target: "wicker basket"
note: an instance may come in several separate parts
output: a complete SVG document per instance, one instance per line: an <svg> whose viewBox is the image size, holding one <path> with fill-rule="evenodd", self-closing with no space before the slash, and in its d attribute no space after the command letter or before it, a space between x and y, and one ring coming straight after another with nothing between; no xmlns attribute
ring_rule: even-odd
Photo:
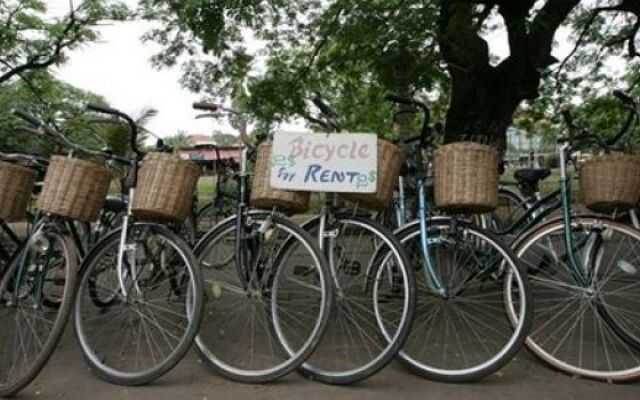
<svg viewBox="0 0 640 400"><path fill-rule="evenodd" d="M344 199L357 204L362 207L373 210L379 210L385 208L391 201L405 157L403 151L398 147L386 141L378 139L377 184L376 193L346 193L340 196Z"/></svg>
<svg viewBox="0 0 640 400"><path fill-rule="evenodd" d="M184 222L193 204L193 196L201 170L195 163L183 160L177 155L165 153L151 153L145 157L138 176L138 183L132 206L132 213L143 220L159 221Z"/></svg>
<svg viewBox="0 0 640 400"><path fill-rule="evenodd" d="M595 211L606 212L617 210L625 210L636 206L640 198L640 160L638 156L625 154L606 154L608 155L597 156L581 164L579 168L581 196L581 201L589 208Z"/></svg>
<svg viewBox="0 0 640 400"><path fill-rule="evenodd" d="M435 202L436 207L447 211L459 213L483 213L488 212L496 208L498 204L497 194L498 190L498 154L496 149L492 146L471 142L459 142L441 146L434 153L434 180Z"/></svg>
<svg viewBox="0 0 640 400"><path fill-rule="evenodd" d="M296 192L280 190L272 188L270 182L272 143L264 142L258 146L257 155L252 182L250 201L253 207L264 209L271 209L275 207L293 212L302 212L308 209L310 197L310 192Z"/></svg>
<svg viewBox="0 0 640 400"><path fill-rule="evenodd" d="M31 194L32 194L36 172L28 168L18 165L6 162L0 161L0 221L9 222L21 221L25 216Z"/></svg>
<svg viewBox="0 0 640 400"><path fill-rule="evenodd" d="M37 207L42 211L85 222L90 222L96 219L104 203L113 176L111 172L107 169L87 161L59 156L53 156L50 161L45 178L42 191L38 199Z"/></svg>

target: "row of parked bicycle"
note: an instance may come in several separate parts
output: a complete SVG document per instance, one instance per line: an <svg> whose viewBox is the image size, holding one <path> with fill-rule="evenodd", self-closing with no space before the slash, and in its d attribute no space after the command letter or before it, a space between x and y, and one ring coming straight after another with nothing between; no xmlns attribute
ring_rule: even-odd
<svg viewBox="0 0 640 400"><path fill-rule="evenodd" d="M287 216L287 210L298 212L308 206L309 196L269 188L270 144L253 145L241 129L244 144L238 170L223 167L212 201L191 219L199 169L169 152L144 155L137 147L138 128L131 118L116 110L90 104L88 111L127 122L131 130L131 158L85 148L23 110L14 113L26 123L23 131L57 141L69 150L69 156L44 160L32 155L0 152L0 217L3 236L0 251L0 397L15 394L29 384L44 367L57 346L70 315L81 352L96 376L119 385L145 385L169 372L194 344L202 360L221 376L240 382L268 383L296 370L309 379L330 384L351 384L370 377L396 359L412 373L443 382L465 382L489 376L507 364L524 345L550 365L569 374L607 381L625 381L640 378L640 235L634 210L640 199L640 162L636 156L612 151L638 119L637 103L625 94L615 92L629 115L618 134L604 139L579 127L565 111L571 135L559 139L560 189L542 197L538 186L551 172L540 168L516 171L517 185L498 185L497 149L478 142L437 145L426 104L390 95L387 99L425 117L421 133L404 141L405 153L388 143L379 143L379 174L377 193L365 196L325 193L321 209L302 223ZM571 155L579 148L605 153L580 166L581 198L592 212L573 211ZM331 132L340 132L339 118L328 105L315 98L319 114L312 122ZM128 171L121 197L107 197L115 167ZM193 107L215 117L242 114L219 105L200 102ZM222 190L231 181L236 196ZM45 177L42 186L36 184L37 170ZM27 206L34 194L38 196L36 206ZM255 155L254 174L248 174Z"/></svg>

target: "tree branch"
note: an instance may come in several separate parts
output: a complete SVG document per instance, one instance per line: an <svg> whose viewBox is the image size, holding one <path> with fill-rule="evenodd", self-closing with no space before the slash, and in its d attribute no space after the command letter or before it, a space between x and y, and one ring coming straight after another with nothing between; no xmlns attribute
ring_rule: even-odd
<svg viewBox="0 0 640 400"><path fill-rule="evenodd" d="M77 43L82 38L79 34L80 28L90 22L90 20L80 19L76 16L77 11L84 7L84 2L76 9L72 9L68 16L68 20L63 30L55 39L52 45L53 49L50 53L42 53L31 55L21 64L16 66L12 66L6 62L2 62L10 68L0 76L0 84L8 81L15 76L21 76L27 71L39 69L45 69L53 65L61 59L63 51Z"/></svg>
<svg viewBox="0 0 640 400"><path fill-rule="evenodd" d="M532 24L529 35L530 44L529 48L538 67L547 67L556 31L566 19L571 11L580 3L580 0L548 0L535 18Z"/></svg>

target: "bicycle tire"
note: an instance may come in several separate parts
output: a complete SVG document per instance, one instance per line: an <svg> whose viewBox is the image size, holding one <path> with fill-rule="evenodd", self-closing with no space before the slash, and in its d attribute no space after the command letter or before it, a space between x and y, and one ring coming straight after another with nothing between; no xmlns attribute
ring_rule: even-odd
<svg viewBox="0 0 640 400"><path fill-rule="evenodd" d="M373 376L393 361L409 336L414 318L415 306L415 277L402 246L392 232L379 223L367 218L345 213L340 213L335 216L335 224L344 226L348 224L360 227L374 233L375 237L372 241L377 249L369 260L367 265L365 281L368 285L365 290L370 292L371 299L375 302L375 294L379 286L369 286L373 283L380 283L383 263L392 256L402 277L404 290L402 297L401 316L390 341L377 332L379 339L362 338L366 340L378 340L382 350L371 356L370 360L354 363L354 367L342 365L331 368L326 365L328 359L322 359L332 348L332 344L328 342L329 338L336 335L341 314L346 314L351 310L358 307L352 307L348 304L339 309L337 305L332 309L332 321L336 321L325 334L325 338L320 344L314 355L297 370L304 376L310 380L333 385L350 385L364 380ZM317 236L318 220L316 219L306 224L306 230ZM345 317L345 322L348 318L352 323L356 323L355 318ZM343 298L343 303L349 303L354 300ZM373 281L370 277L377 277Z"/></svg>
<svg viewBox="0 0 640 400"><path fill-rule="evenodd" d="M19 392L31 383L39 374L46 365L56 348L64 332L72 308L77 274L77 261L72 240L67 236L59 232L51 231L47 232L50 241L52 239L62 246L65 258L64 286L62 299L55 309L57 313L50 332L38 355L20 376L11 382L5 382L1 370L0 377L4 381L0 383L0 397L9 397ZM16 254L0 280L0 317L4 316L2 310L6 304L2 294L7 288L12 273L18 265L18 254ZM2 318L0 324L3 328L4 340L9 336L9 322ZM5 353L0 347L0 354Z"/></svg>
<svg viewBox="0 0 640 400"><path fill-rule="evenodd" d="M432 380L451 383L476 381L494 374L512 360L522 347L530 328L533 310L526 272L513 252L491 233L472 224L456 221L458 233L451 235L451 219L439 218L429 222L429 229L435 237L429 241L431 256L440 272L440 278L448 282L447 286L458 286L458 279L466 285L459 289L461 296L449 295L440 301L429 284L426 276L424 260L418 242L414 259L418 272L418 310L411 338L398 356L399 363L413 374ZM485 277L478 275L479 288L473 288L474 270L470 268L468 277L463 278L455 265L457 254L452 258L446 253L438 255L439 247L453 246L456 252L463 252L464 246L458 246L457 241L462 241L469 251L477 251L494 265L494 271L484 271ZM517 280L520 297L519 313L524 316L515 324L507 318L501 319L505 314L496 303L505 305L504 282L513 279ZM421 238L420 225L413 224L397 232L401 242L406 246ZM438 337L437 332L443 318L445 327L444 333ZM453 311L450 317L443 316L447 309ZM469 299L464 301L464 292L471 292ZM482 351L476 351L473 346L480 346ZM490 290L494 290L494 297L490 298ZM430 348L419 347L421 342ZM455 273L444 273L450 268ZM467 260L460 256L460 263ZM447 335L447 327L452 329ZM498 331L501 327L506 332ZM471 267L463 265L464 269ZM482 306L484 300L487 304Z"/></svg>
<svg viewBox="0 0 640 400"><path fill-rule="evenodd" d="M188 285L184 294L184 304L175 301L179 309L184 309L185 315L178 314L174 311L169 315L181 316L181 320L169 326L187 325L180 337L173 338L177 343L160 362L156 361L152 351L152 366L142 370L127 370L107 364L112 361L107 355L101 354L104 349L96 350L87 335L90 330L88 317L86 324L83 318L90 311L83 303L84 295L92 296L89 282L93 272L100 267L100 262L110 249L118 249L120 244L121 229L113 231L105 236L91 251L85 259L81 268L80 281L74 308L75 313L74 324L76 338L80 346L84 359L95 374L105 381L124 386L139 386L155 381L173 369L184 357L190 348L198 332L202 316L203 299L201 275L196 261L187 243L166 227L149 223L135 223L130 226L131 231L138 230L153 234L169 245L168 253L160 253L161 258L174 252L183 260L186 273L177 285L175 277L167 277L163 282L168 282L170 293L177 294L180 285ZM161 322L155 315L144 317L140 314L140 326L144 325L144 321L150 318L158 324L158 331L166 337L166 329L160 326ZM151 308L162 311L158 306L151 306L151 301L143 297L144 303L138 299L131 302L132 307L141 304L147 306L147 312ZM98 306L90 297L85 304L95 306L98 314L106 314L103 306ZM128 337L122 337L118 335L130 335L128 331L113 333L124 345L128 345ZM158 283L151 280L151 289ZM120 286L116 283L113 290L119 290ZM141 280L136 277L135 284L139 285ZM116 325L116 317L109 324ZM109 346L106 346L104 352L110 351ZM131 342L139 343L139 337ZM110 267L117 271L115 264ZM128 300L121 304L130 304ZM107 308L114 307L110 303ZM166 274L166 268L161 272ZM119 318L123 315L115 315ZM167 342L167 348L171 345ZM119 297L123 294L118 292Z"/></svg>
<svg viewBox="0 0 640 400"><path fill-rule="evenodd" d="M208 330L204 325L196 341L196 349L202 361L217 374L231 380L243 383L264 383L276 380L295 370L310 356L321 339L328 323L333 295L329 281L329 271L327 263L317 245L310 236L297 225L285 217L265 212L256 211L249 214L252 224L264 224L266 220L271 219L272 223L300 242L309 253L314 265L309 271L317 275L319 291L323 294L318 301L319 311L312 316L309 333L302 340L303 344L298 347L293 355L282 353L260 366L248 365L234 359L235 354L219 354L224 351L234 351L231 346L239 346L238 342L248 338L243 330L234 330L232 342L225 346L225 330L231 327L223 324L221 314L226 311L222 305L227 292L232 298L233 314L243 316L244 299L246 296L231 289L232 283L226 282L235 279L237 272L235 265L210 264L207 258L218 243L224 243L224 235L235 235L236 219L231 217L220 223L203 238L198 245L195 252L204 272L206 287L212 286L211 297L207 290L208 303L218 301L217 316L215 307L211 308L211 315L216 326ZM278 330L273 317L276 313L276 302L272 292L269 304L262 310L270 316L263 327L267 334L264 339L273 343L272 333ZM270 286L279 274L283 274L282 259L272 262L278 268L271 276ZM219 270L225 267L231 268L225 279L226 271L214 275L213 270ZM250 353L246 346L252 347L243 342L242 353ZM236 260L234 256L222 257L230 262Z"/></svg>
<svg viewBox="0 0 640 400"><path fill-rule="evenodd" d="M638 337L638 322L611 325L612 312L617 310L617 317L633 318L639 307L633 303L612 305L612 299L619 298L621 292L640 286L634 265L624 265L626 252L633 245L640 246L640 233L627 226L603 217L587 217L572 217L572 229L574 237L585 237L585 241L576 241L575 255L591 276L590 287L582 287L576 283L568 265L564 241L564 224L562 220L556 220L531 230L515 245L515 251L529 269L535 272L529 274L533 292L534 304L536 310L534 322L526 344L532 353L553 368L569 375L609 382L623 382L640 379L640 358L637 352L637 346L630 346L629 339ZM590 259L592 249L589 240L592 234L610 236L607 241L614 246L606 259L601 256ZM601 281L599 276L601 268L604 274L607 270L613 271L608 279ZM621 285L617 289L605 291L605 285L615 285L618 281ZM582 352L586 342L589 347L589 352ZM622 328L636 331L619 333ZM630 313L625 312L629 305L634 310ZM600 261L609 263L602 268ZM626 273L625 268L635 269ZM612 277L619 273L614 281Z"/></svg>

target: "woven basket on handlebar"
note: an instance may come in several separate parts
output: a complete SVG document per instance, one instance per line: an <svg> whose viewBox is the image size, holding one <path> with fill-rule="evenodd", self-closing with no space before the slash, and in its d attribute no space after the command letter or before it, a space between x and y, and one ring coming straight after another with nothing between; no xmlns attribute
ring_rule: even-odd
<svg viewBox="0 0 640 400"><path fill-rule="evenodd" d="M582 202L589 208L595 211L604 212L629 209L636 206L640 198L640 161L639 156L619 153L597 156L580 164L579 168L581 197Z"/></svg>
<svg viewBox="0 0 640 400"><path fill-rule="evenodd" d="M36 172L28 168L8 162L0 161L0 221L9 222L21 221L25 216L31 194L32 194Z"/></svg>
<svg viewBox="0 0 640 400"><path fill-rule="evenodd" d="M160 221L183 222L191 209L193 202L193 197L200 174L200 169L194 162L183 160L175 154L163 153L150 153L145 157L138 176L138 182L132 206L132 213L143 220Z"/></svg>
<svg viewBox="0 0 640 400"><path fill-rule="evenodd" d="M434 180L435 204L437 208L458 213L483 213L488 212L496 208L498 204L498 153L495 147L473 142L458 142L441 146L434 152Z"/></svg>
<svg viewBox="0 0 640 400"><path fill-rule="evenodd" d="M44 180L42 191L38 199L37 206L42 211L85 222L90 222L96 219L104 203L113 175L108 169L85 160L76 159L59 156L52 156Z"/></svg>
<svg viewBox="0 0 640 400"><path fill-rule="evenodd" d="M384 140L378 139L377 182L376 192L372 193L349 193L341 194L341 197L362 207L373 210L378 210L383 209L389 204L392 199L394 190L405 158L404 153L400 148Z"/></svg>
<svg viewBox="0 0 640 400"><path fill-rule="evenodd" d="M250 201L252 205L257 208L266 209L278 208L293 212L302 212L308 209L310 197L310 192L296 192L274 189L270 183L272 143L268 142L263 142L258 147L256 160L252 182Z"/></svg>

